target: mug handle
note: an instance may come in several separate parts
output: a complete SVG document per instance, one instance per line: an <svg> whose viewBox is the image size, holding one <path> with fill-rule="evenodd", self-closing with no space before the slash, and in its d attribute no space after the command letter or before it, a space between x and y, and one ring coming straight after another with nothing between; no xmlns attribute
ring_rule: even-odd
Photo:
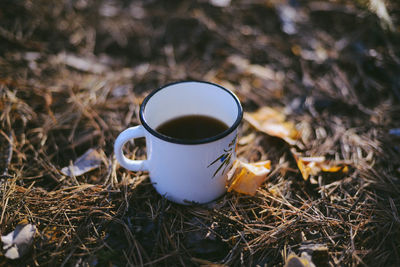
<svg viewBox="0 0 400 267"><path fill-rule="evenodd" d="M148 171L148 160L131 160L125 157L122 149L125 143L131 139L133 139L141 137L145 137L145 131L143 125L128 128L119 134L119 135L115 141L114 148L114 152L117 160L121 166L129 170L134 171Z"/></svg>

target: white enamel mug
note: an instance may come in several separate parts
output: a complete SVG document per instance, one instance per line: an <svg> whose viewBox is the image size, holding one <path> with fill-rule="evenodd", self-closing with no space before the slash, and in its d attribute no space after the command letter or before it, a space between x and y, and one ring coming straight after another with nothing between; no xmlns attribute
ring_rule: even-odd
<svg viewBox="0 0 400 267"><path fill-rule="evenodd" d="M172 201L180 204L207 203L223 195L226 191L227 172L236 157L237 129L241 121L243 113L241 105L237 97L230 91L218 85L209 82L191 81L185 81L166 85L154 91L145 98L140 108L140 115L141 125L129 128L120 133L114 144L114 152L120 165L131 171L148 171L151 181L157 192ZM218 119L227 125L228 129L221 133L209 138L194 140L185 140L173 138L159 133L155 129L163 123L169 120L186 115L204 115ZM122 150L125 143L129 140L145 136L146 142L147 160L132 160L125 157Z"/></svg>

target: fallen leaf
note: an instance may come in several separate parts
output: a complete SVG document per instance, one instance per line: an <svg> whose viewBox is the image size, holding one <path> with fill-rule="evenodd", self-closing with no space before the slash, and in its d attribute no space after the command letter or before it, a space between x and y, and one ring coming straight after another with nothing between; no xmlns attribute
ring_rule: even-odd
<svg viewBox="0 0 400 267"><path fill-rule="evenodd" d="M385 3L385 1L381 0L370 0L369 3L369 7L371 11L375 13L380 20L383 27L390 30L390 31L394 31L395 27L387 9Z"/></svg>
<svg viewBox="0 0 400 267"><path fill-rule="evenodd" d="M271 168L271 164L269 160L260 162L252 163L248 164L240 161L241 160L236 160L233 165L232 169L228 173L228 180L230 184L228 188L228 192L231 192L233 190L239 193L255 196L257 190L266 179L269 172Z"/></svg>
<svg viewBox="0 0 400 267"><path fill-rule="evenodd" d="M94 149L89 149L89 150L85 152L82 156L77 159L72 166L68 166L64 167L61 171L64 175L69 176L78 176L82 175L87 172L88 172L97 168L101 165L102 159L101 153L98 151Z"/></svg>
<svg viewBox="0 0 400 267"><path fill-rule="evenodd" d="M246 145L250 143L255 140L256 134L254 133L250 133L252 134L249 134L240 138L238 141L238 144L241 145Z"/></svg>
<svg viewBox="0 0 400 267"><path fill-rule="evenodd" d="M272 136L278 137L282 139L291 145L295 145L300 136L300 134L295 127L294 123L286 121L286 116L282 113L276 110L269 107L263 107L252 113L244 112L244 119L249 123L256 129L265 133Z"/></svg>
<svg viewBox="0 0 400 267"><path fill-rule="evenodd" d="M57 123L56 117L54 115L53 111L51 110L51 106L53 102L52 96L51 92L47 92L43 95L45 102L45 107L48 113L52 119L54 123Z"/></svg>
<svg viewBox="0 0 400 267"><path fill-rule="evenodd" d="M210 0L210 3L215 6L220 7L226 7L230 5L231 0Z"/></svg>
<svg viewBox="0 0 400 267"><path fill-rule="evenodd" d="M323 244L306 243L302 243L300 246L298 251L301 252L302 257L305 253L311 257L312 262L317 266L329 266L329 251L327 246Z"/></svg>
<svg viewBox="0 0 400 267"><path fill-rule="evenodd" d="M42 232L43 237L47 239L47 241L52 242L57 242L62 234L62 232L55 226L45 229L43 233Z"/></svg>
<svg viewBox="0 0 400 267"><path fill-rule="evenodd" d="M109 68L105 65L99 62L96 57L85 57L77 56L73 54L69 54L62 52L52 58L53 63L62 63L70 67L80 71L98 74L103 73L105 73Z"/></svg>
<svg viewBox="0 0 400 267"><path fill-rule="evenodd" d="M325 166L321 166L321 170L324 172L337 172L342 171L340 172L347 173L348 171L348 166L346 165L336 165L332 166L326 165Z"/></svg>
<svg viewBox="0 0 400 267"><path fill-rule="evenodd" d="M36 226L31 224L21 224L16 226L15 230L11 232L5 236L1 236L1 240L3 244L3 250L7 251L5 252L4 256L10 259L16 259L21 257L27 253L31 246L33 241L34 236L36 232Z"/></svg>
<svg viewBox="0 0 400 267"><path fill-rule="evenodd" d="M286 260L284 267L315 267L315 265L312 261L310 256L306 253L302 253L300 257L293 253L291 253Z"/></svg>
<svg viewBox="0 0 400 267"><path fill-rule="evenodd" d="M281 76L270 67L268 66L263 66L255 64L250 64L249 60L243 57L237 55L233 55L229 57L228 57L227 61L231 64L233 65L242 73L254 76L260 78L264 80L279 80Z"/></svg>
<svg viewBox="0 0 400 267"><path fill-rule="evenodd" d="M291 151L293 155L304 180L308 180L311 174L314 176L319 174L321 172L338 173L336 172L348 173L348 166L344 164L336 164L332 162L327 161L324 156L306 157L301 156L301 155L293 149Z"/></svg>
<svg viewBox="0 0 400 267"><path fill-rule="evenodd" d="M300 16L301 12L297 9L294 7L290 5L280 4L281 5L277 5L277 12L279 16L281 23L281 27L284 32L289 35L292 35L297 33L298 32L298 28L297 23L303 21L302 16Z"/></svg>

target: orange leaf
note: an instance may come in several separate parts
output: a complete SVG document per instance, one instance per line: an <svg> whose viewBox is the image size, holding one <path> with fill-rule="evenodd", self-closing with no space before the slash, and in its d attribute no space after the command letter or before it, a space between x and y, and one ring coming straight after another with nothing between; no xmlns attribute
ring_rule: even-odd
<svg viewBox="0 0 400 267"><path fill-rule="evenodd" d="M239 193L255 196L257 190L261 185L267 178L267 176L270 171L271 165L270 161L265 161L253 163L244 163L238 160L236 160L233 165L232 169L228 173L228 181L230 181L230 185L228 188L228 192L231 192L233 190Z"/></svg>
<svg viewBox="0 0 400 267"><path fill-rule="evenodd" d="M304 180L308 180L310 175L317 175L321 172L328 172L333 173L337 172L348 173L348 166L342 164L336 165L331 163L326 160L324 156L304 157L300 156L296 150L292 149L291 151L296 161L298 167L301 173Z"/></svg>
<svg viewBox="0 0 400 267"><path fill-rule="evenodd" d="M276 110L269 107L263 107L255 112L251 113L244 112L244 119L249 123L256 129L265 133L272 136L278 137L286 141L288 144L293 145L295 144L297 139L299 139L300 135L296 129L294 123L286 121L286 118L284 114Z"/></svg>
<svg viewBox="0 0 400 267"><path fill-rule="evenodd" d="M306 166L306 165L303 161L299 159L300 160L296 160L297 164L298 167L301 173L304 180L308 180L309 176L310 176L311 172L310 168Z"/></svg>
<svg viewBox="0 0 400 267"><path fill-rule="evenodd" d="M336 165L334 166L322 166L321 169L323 172L337 172L341 171L343 173L347 173L348 171L348 166L344 165Z"/></svg>

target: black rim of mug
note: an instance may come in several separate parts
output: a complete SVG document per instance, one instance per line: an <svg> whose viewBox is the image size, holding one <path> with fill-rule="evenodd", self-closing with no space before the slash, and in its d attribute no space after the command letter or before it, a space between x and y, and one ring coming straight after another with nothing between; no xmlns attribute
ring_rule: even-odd
<svg viewBox="0 0 400 267"><path fill-rule="evenodd" d="M143 126L148 132L157 137L165 141L173 143L182 144L199 144L210 143L218 140L228 135L234 131L239 125L242 119L243 115L243 110L239 100L231 91L217 84L205 81L187 80L189 81L180 81L167 84L153 91L145 98L140 107L140 120ZM144 117L144 113L146 105L152 96L161 90L176 84L185 83L201 83L210 85L215 86L225 91L231 95L237 105L238 111L237 117L235 121L228 129L221 133L217 135L207 138L195 140L185 140L171 137L161 134L154 129L149 126Z"/></svg>

